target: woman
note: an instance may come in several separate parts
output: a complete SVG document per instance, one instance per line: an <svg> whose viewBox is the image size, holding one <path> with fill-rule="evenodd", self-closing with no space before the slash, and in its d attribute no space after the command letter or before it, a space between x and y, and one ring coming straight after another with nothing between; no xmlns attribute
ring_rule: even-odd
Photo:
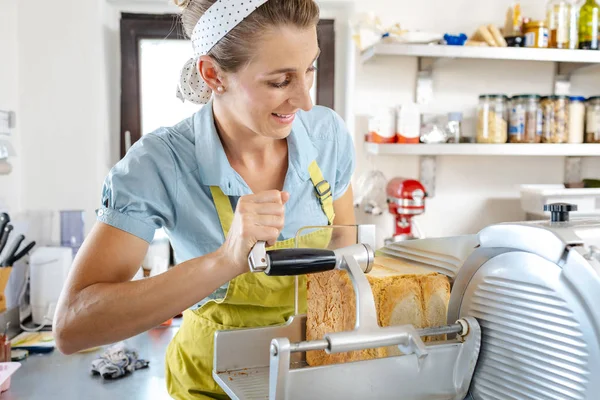
<svg viewBox="0 0 600 400"><path fill-rule="evenodd" d="M346 225L355 223L350 180L354 167L353 143L339 116L325 107L313 107L309 92L314 80L314 63L319 54L316 30L319 10L313 0L191 0L182 5L182 20L187 34L191 37L195 55L182 69L179 98L205 105L195 115L172 127L163 128L144 136L110 172L104 184L101 207L97 210L97 222L78 254L61 297L54 323L57 346L66 355L92 346L111 343L139 334L185 310L182 326L167 350L166 373L169 392L176 399L227 398L211 377L214 331L221 329L281 324L294 313L294 278L278 278L249 273L247 255L258 240L276 248L293 247L295 232L303 226ZM131 281L142 261L157 228L164 228L169 235L179 264L161 275L139 281ZM323 229L301 236L300 246L326 247L331 236ZM211 295L215 299L194 310L194 305ZM226 295L215 295L220 287L227 287ZM300 312L306 308L303 296Z"/></svg>

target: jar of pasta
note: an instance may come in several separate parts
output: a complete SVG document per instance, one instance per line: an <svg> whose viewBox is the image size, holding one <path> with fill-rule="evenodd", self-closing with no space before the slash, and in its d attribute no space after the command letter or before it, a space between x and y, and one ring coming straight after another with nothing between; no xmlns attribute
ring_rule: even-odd
<svg viewBox="0 0 600 400"><path fill-rule="evenodd" d="M508 136L508 110L507 105L508 99L507 95L493 94L479 96L478 116L477 133L476 137L477 143L506 143Z"/></svg>
<svg viewBox="0 0 600 400"><path fill-rule="evenodd" d="M586 143L600 143L600 96L595 96L589 98L586 103L586 112L587 116L586 129Z"/></svg>
<svg viewBox="0 0 600 400"><path fill-rule="evenodd" d="M569 96L560 96L555 95L541 98L541 105L543 116L542 138L541 143L568 143L569 127Z"/></svg>
<svg viewBox="0 0 600 400"><path fill-rule="evenodd" d="M537 95L520 95L511 97L509 117L509 143L540 143L542 131L542 112L540 104L541 97Z"/></svg>

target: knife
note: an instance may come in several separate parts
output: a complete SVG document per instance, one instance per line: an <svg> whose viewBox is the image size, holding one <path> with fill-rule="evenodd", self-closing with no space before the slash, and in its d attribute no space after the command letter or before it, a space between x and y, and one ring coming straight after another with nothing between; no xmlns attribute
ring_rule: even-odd
<svg viewBox="0 0 600 400"><path fill-rule="evenodd" d="M16 254L9 260L7 260L8 265L14 265L17 261L23 257L35 246L36 242L32 241L20 251Z"/></svg>
<svg viewBox="0 0 600 400"><path fill-rule="evenodd" d="M0 213L0 232L2 232L6 226L10 221L10 218L8 214L6 213Z"/></svg>
<svg viewBox="0 0 600 400"><path fill-rule="evenodd" d="M7 256L3 259L1 266L2 267L7 267L12 265L9 263L15 255L18 249L18 248L24 239L24 235L20 234L13 242L11 246L7 252Z"/></svg>
<svg viewBox="0 0 600 400"><path fill-rule="evenodd" d="M1 254L7 242L11 231L13 230L13 225L9 224L4 227L2 231L0 231L0 254Z"/></svg>

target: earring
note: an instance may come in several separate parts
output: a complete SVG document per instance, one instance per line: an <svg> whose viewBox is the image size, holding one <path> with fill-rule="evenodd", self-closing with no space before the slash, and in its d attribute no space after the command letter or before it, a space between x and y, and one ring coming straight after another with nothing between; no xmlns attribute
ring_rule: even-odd
<svg viewBox="0 0 600 400"><path fill-rule="evenodd" d="M218 86L217 89L218 92L221 93L225 90L224 89L222 86Z"/></svg>

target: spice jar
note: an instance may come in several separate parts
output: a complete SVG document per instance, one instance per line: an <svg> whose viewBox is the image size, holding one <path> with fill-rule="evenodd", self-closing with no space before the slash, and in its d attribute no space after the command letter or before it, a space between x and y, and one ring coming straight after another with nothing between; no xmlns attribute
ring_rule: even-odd
<svg viewBox="0 0 600 400"><path fill-rule="evenodd" d="M508 129L507 119L508 112L507 105L508 97L504 95L499 95L491 94L489 95L481 95L479 98L477 131L476 139L478 143L507 143Z"/></svg>
<svg viewBox="0 0 600 400"><path fill-rule="evenodd" d="M524 25L525 47L544 48L548 47L549 38L549 34L548 29L544 21L532 21Z"/></svg>
<svg viewBox="0 0 600 400"><path fill-rule="evenodd" d="M568 141L569 143L578 144L583 143L584 139L585 111L586 108L585 103L585 98L577 96L575 97L570 97L569 114L569 130Z"/></svg>
<svg viewBox="0 0 600 400"><path fill-rule="evenodd" d="M586 143L600 143L600 96L594 96L596 97L591 97L587 100L586 105L587 118L586 127Z"/></svg>
<svg viewBox="0 0 600 400"><path fill-rule="evenodd" d="M542 143L565 143L568 141L569 125L569 96L548 96L542 98L541 103L543 116L542 139Z"/></svg>
<svg viewBox="0 0 600 400"><path fill-rule="evenodd" d="M542 130L542 112L540 104L540 96L536 95L518 95L511 98L511 103L509 117L509 143L540 143Z"/></svg>

